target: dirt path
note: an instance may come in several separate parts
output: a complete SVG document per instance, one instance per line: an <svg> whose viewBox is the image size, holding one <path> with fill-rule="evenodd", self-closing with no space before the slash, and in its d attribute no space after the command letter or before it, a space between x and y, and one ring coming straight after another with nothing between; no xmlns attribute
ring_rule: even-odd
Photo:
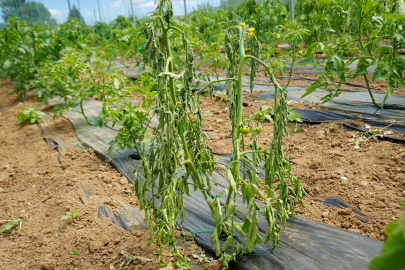
<svg viewBox="0 0 405 270"><path fill-rule="evenodd" d="M0 226L6 225L6 220L22 218L22 227L7 234L0 234L0 269L119 269L120 264L125 261L125 256L119 253L123 250L138 257L129 264L129 269L160 269L159 260L155 245L147 246L148 231L136 226L130 232L116 226L107 218L98 219L98 208L102 205L108 206L111 211L118 209L122 206L117 201L133 207L138 207L138 201L133 191L133 187L114 168L98 159L93 150L71 148L61 155L62 165L58 159L58 151L51 150L43 138L39 125L18 126L16 117L22 107L26 107L39 102L33 98L26 98L23 104L14 93L13 85L2 79L0 83L6 83L0 89ZM53 122L51 116L47 116L42 125L45 136L63 139L68 148L78 142L73 127L69 121L59 115ZM74 225L60 219L67 211L78 210L77 221ZM86 206L79 200L80 186L90 187L91 193ZM190 234L187 244L201 252L203 251L193 242ZM167 249L167 263L171 265L170 249ZM42 106L41 110L49 112L50 107ZM77 255L71 255L72 250L77 250ZM214 264L212 269L218 268ZM180 239L180 233L176 236Z"/></svg>

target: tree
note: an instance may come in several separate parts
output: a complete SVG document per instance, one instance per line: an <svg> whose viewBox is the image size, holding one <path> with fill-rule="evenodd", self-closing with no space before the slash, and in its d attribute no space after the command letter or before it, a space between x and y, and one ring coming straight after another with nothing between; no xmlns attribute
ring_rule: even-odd
<svg viewBox="0 0 405 270"><path fill-rule="evenodd" d="M56 19L52 18L50 13L48 9L41 3L37 3L34 1L27 2L26 0L0 0L0 7L2 11L2 16L6 23L9 17L17 17L21 19L26 21L31 26L40 21L47 21L51 25L56 25ZM39 9L40 15L38 12Z"/></svg>
<svg viewBox="0 0 405 270"><path fill-rule="evenodd" d="M85 22L79 11L73 3L73 7L72 7L68 17L75 18L77 18L84 26L85 24Z"/></svg>

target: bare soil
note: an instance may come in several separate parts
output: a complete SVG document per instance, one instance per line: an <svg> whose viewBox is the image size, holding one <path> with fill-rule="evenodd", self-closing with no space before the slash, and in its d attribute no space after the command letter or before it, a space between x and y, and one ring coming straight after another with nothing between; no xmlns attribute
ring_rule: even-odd
<svg viewBox="0 0 405 270"><path fill-rule="evenodd" d="M14 92L13 84L3 78L0 82L0 132L0 228L13 218L22 218L21 228L0 235L0 269L109 269L120 269L120 264L127 261L120 251L125 251L136 258L129 263L128 269L161 269L155 243L148 247L146 243L150 233L139 226L134 226L130 232L116 226L108 219L98 219L98 208L103 205L108 206L112 212L121 207L115 200L134 207L139 207L139 203L133 191L133 186L113 168L108 164L98 159L92 149L69 148L61 157L62 165L58 159L58 151L51 150L43 138L39 125L17 126L17 115L23 107L39 103L37 99L28 97L23 104ZM68 148L79 141L70 122L61 116L52 119L49 106L42 106L39 110L45 111L48 115L41 124L45 136L63 140ZM80 200L78 186L91 186L91 195L86 207ZM60 218L68 211L78 210L74 224ZM186 237L188 247L195 248L197 253L204 254L203 250L194 243L192 235ZM205 264L206 269L222 269L221 260ZM173 258L169 249L165 250L167 269L171 269ZM183 249L182 240L177 247L192 259L192 252ZM177 240L182 237L179 230L176 234ZM77 250L77 255L71 254L72 250Z"/></svg>
<svg viewBox="0 0 405 270"><path fill-rule="evenodd" d="M300 177L302 185L308 194L304 199L305 209L298 207L297 214L316 221L343 228L383 241L385 237L383 230L387 224L400 219L402 211L400 206L405 196L405 145L377 138L368 140L356 149L354 143L360 139L363 135L343 127L343 123L325 123L313 125L290 123L288 127L289 135L283 141L284 152L288 155L291 161L300 164L293 167L293 174ZM210 140L206 143L212 147L215 154L232 153L231 128L227 109L228 103L215 98L205 97L202 106L204 116L203 125L203 130L210 134ZM362 222L356 217L351 208L343 210L323 205L321 197L333 197L337 197L352 207L359 210L366 215L366 222ZM274 105L274 100L258 100L255 96L247 98L244 104L244 116L259 111L262 105ZM257 136L260 147L269 148L273 135L273 123L261 121L263 131ZM253 138L250 132L245 138L246 145L252 143ZM366 123L358 121L356 125L366 128ZM303 102L298 102L292 106L303 107ZM397 137L404 137L400 133Z"/></svg>
<svg viewBox="0 0 405 270"><path fill-rule="evenodd" d="M49 148L42 137L39 125L18 126L16 118L22 107L40 103L34 98L26 98L23 104L15 94L12 82L1 79L0 90L0 212L1 227L8 219L22 218L22 228L0 236L2 243L0 247L0 269L118 269L126 257L119 253L123 250L136 257L129 265L129 269L160 269L155 243L147 248L148 231L135 227L129 232L116 226L108 219L98 219L97 212L100 205L108 205L112 211L120 207L113 199L134 207L140 207L131 184L107 163L98 159L92 150L72 148L61 154L62 165L58 160L58 152ZM290 136L283 139L284 150L298 166L293 166L293 173L299 176L308 195L304 199L305 209L296 209L298 215L320 222L347 229L380 240L386 239L382 229L389 223L399 219L401 214L400 205L405 196L405 145L382 140L369 140L355 150L353 143L360 135L355 132L345 130L341 124L322 123L318 125L296 124L289 125ZM211 99L205 96L202 108L204 115L203 129L210 134L209 144L215 153L229 153L233 150L230 138L230 125L227 108L228 103L215 98ZM59 116L54 119L46 118L42 124L45 136L62 139L69 148L77 142L73 126L64 118ZM368 222L361 222L349 208L341 210L323 205L318 198L335 196L366 215ZM256 96L248 96L244 103L244 113L254 113L264 105L273 105L273 100L260 101ZM263 130L258 136L260 146L269 147L273 135L273 125L269 122L262 122ZM81 184L91 186L92 195L86 207L80 200L77 188ZM60 219L66 211L79 210L75 225ZM216 261L203 266L207 269L221 269L221 261ZM186 244L204 254L188 235ZM41 106L41 110L51 115L50 106ZM192 253L179 246L180 250L191 257ZM295 107L304 108L304 103L296 102ZM172 256L167 256L167 264L171 265ZM79 252L76 256L70 253L74 248ZM249 134L246 138L248 144L253 139ZM299 128L300 132L292 132L292 128ZM330 129L331 125L336 125L335 130ZM178 231L176 237L180 239L181 235Z"/></svg>

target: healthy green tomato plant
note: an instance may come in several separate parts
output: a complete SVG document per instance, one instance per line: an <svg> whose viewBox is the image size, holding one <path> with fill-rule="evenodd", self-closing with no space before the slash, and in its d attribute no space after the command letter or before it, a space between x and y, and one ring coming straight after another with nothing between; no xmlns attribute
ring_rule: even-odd
<svg viewBox="0 0 405 270"><path fill-rule="evenodd" d="M127 84L129 79L125 76L119 73L114 69L104 71L106 65L111 66L112 64L98 59L90 63L87 55L70 50L61 60L55 63L51 62L41 71L40 78L37 82L37 87L36 91L43 93L43 102L47 103L48 99L56 95L60 95L64 102L59 104L54 111L54 116L61 114L65 111L73 108L78 104L80 108L80 113L82 113L86 121L90 125L97 125L101 126L103 123L103 112L98 116L96 122L90 121L85 114L83 106L83 101L87 98L95 97L102 102L112 96L124 98L122 91L122 87Z"/></svg>
<svg viewBox="0 0 405 270"><path fill-rule="evenodd" d="M405 65L405 58L399 52L399 44L405 43L405 30L403 26L405 19L405 2L399 1L400 5L394 14L383 14L383 16L371 16L374 9L379 5L370 0L357 0L353 2L357 11L356 16L357 30L356 36L346 40L338 38L339 44L332 44L314 43L309 46L306 52L306 59L300 62L299 64L312 66L316 67L320 65L325 67L325 71L319 74L318 79L309 87L301 98L310 94L318 88L323 87L333 86L334 90L328 90L329 94L325 96L320 100L324 103L340 95L341 91L341 86L349 80L359 77L363 77L368 91L374 106L382 109L398 84L405 86L402 76ZM378 103L375 99L370 87L369 70L371 66L377 67L371 81L381 80L386 81L387 87L387 92L382 102ZM356 50L351 50L358 54L346 61L341 48L349 44L357 44ZM326 55L328 60L322 63L318 58L313 58L313 51L317 48L328 51ZM373 25L373 30L367 34L363 33L363 28L365 23ZM380 42L385 39L390 39L393 45L381 45ZM357 61L357 66L355 70L351 70L348 66ZM326 44L327 48L323 48Z"/></svg>
<svg viewBox="0 0 405 270"><path fill-rule="evenodd" d="M37 106L33 105L31 106L26 108L22 108L22 112L17 115L18 123L18 125L28 124L32 124L39 123L40 119L42 119L44 115L47 115L43 112L39 111L35 111L36 107Z"/></svg>
<svg viewBox="0 0 405 270"><path fill-rule="evenodd" d="M110 142L109 155L115 147L122 152L125 148L136 149L140 157L144 158L143 162L146 164L147 146L147 140L152 136L151 131L148 127L154 114L154 111L151 107L155 94L153 90L156 86L156 81L153 76L147 73L143 73L136 85L131 85L123 90L122 96L109 96L105 101L103 105L103 116L105 117L104 121L107 122L111 121L113 124L113 128L116 124L120 124L119 133L114 140ZM142 102L135 105L131 102L126 101L123 97L130 97L132 92L138 93L142 98Z"/></svg>

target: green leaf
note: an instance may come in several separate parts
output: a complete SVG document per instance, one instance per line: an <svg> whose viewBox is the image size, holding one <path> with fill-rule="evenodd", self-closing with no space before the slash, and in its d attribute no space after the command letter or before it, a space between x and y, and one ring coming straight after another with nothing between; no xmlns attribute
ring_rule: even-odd
<svg viewBox="0 0 405 270"><path fill-rule="evenodd" d="M0 232L2 233L9 230L13 228L13 225L8 224L4 226L0 229Z"/></svg>
<svg viewBox="0 0 405 270"><path fill-rule="evenodd" d="M318 44L318 42L314 42L316 43L311 43L313 44L309 45L306 51L306 58L309 59L314 59L312 58L313 52L312 54L313 50L313 47Z"/></svg>
<svg viewBox="0 0 405 270"><path fill-rule="evenodd" d="M395 88L395 82L391 79L390 78L387 82L387 94L390 98L392 96L393 92L393 91Z"/></svg>
<svg viewBox="0 0 405 270"><path fill-rule="evenodd" d="M270 109L271 107L266 105L261 107L261 111L266 111Z"/></svg>
<svg viewBox="0 0 405 270"><path fill-rule="evenodd" d="M236 225L237 226L234 226L236 232L240 234L244 237L245 235L245 233L240 226Z"/></svg>
<svg viewBox="0 0 405 270"><path fill-rule="evenodd" d="M249 231L252 223L252 220L249 218L245 218L244 221L242 228L243 232L245 232L245 233Z"/></svg>
<svg viewBox="0 0 405 270"><path fill-rule="evenodd" d="M381 67L377 67L377 68L373 76L372 81L373 82L377 80L386 80L388 78L387 73L388 72Z"/></svg>
<svg viewBox="0 0 405 270"><path fill-rule="evenodd" d="M117 90L120 88L120 82L118 78L114 78L114 85Z"/></svg>
<svg viewBox="0 0 405 270"><path fill-rule="evenodd" d="M371 270L384 270L388 269L393 270L400 270L405 269L405 242L403 242L403 243L392 248L388 251L376 257L372 260L368 266Z"/></svg>
<svg viewBox="0 0 405 270"><path fill-rule="evenodd" d="M316 68L319 64L319 60L315 58L308 58L310 59L306 59L299 61L301 62L297 62L297 64L301 65L314 66L315 70Z"/></svg>
<svg viewBox="0 0 405 270"><path fill-rule="evenodd" d="M234 192L237 192L236 184L233 177L232 173L230 169L228 169L227 172L227 179L231 187Z"/></svg>
<svg viewBox="0 0 405 270"><path fill-rule="evenodd" d="M243 250L242 246L238 243L237 244L236 257L239 259L241 259L243 255Z"/></svg>
<svg viewBox="0 0 405 270"><path fill-rule="evenodd" d="M225 252L232 243L233 241L233 236L231 235L229 235L227 239L222 248L222 252Z"/></svg>
<svg viewBox="0 0 405 270"><path fill-rule="evenodd" d="M265 119L270 120L268 121L273 122L273 120L269 114L266 114L264 115Z"/></svg>
<svg viewBox="0 0 405 270"><path fill-rule="evenodd" d="M71 216L66 215L64 216L63 217L62 215L61 220L67 219Z"/></svg>
<svg viewBox="0 0 405 270"><path fill-rule="evenodd" d="M17 223L21 221L21 219L19 218L15 218L11 221L14 223Z"/></svg>
<svg viewBox="0 0 405 270"><path fill-rule="evenodd" d="M305 93L301 96L301 99L305 97L313 92L317 89L321 87L327 87L328 85L328 83L324 81L317 81L315 82L307 88Z"/></svg>
<svg viewBox="0 0 405 270"><path fill-rule="evenodd" d="M392 36L400 42L401 40L405 41L405 40L404 36L398 33L396 33Z"/></svg>
<svg viewBox="0 0 405 270"><path fill-rule="evenodd" d="M166 76L170 77L176 80L182 78L184 75L186 71L187 70L183 70L180 74L177 75L177 74L170 72L163 72L159 74L159 77Z"/></svg>
<svg viewBox="0 0 405 270"><path fill-rule="evenodd" d="M126 35L121 38L117 40L121 41L128 42L129 42L130 35Z"/></svg>
<svg viewBox="0 0 405 270"><path fill-rule="evenodd" d="M10 68L11 66L12 65L10 60L6 60L3 64L3 69L6 70Z"/></svg>
<svg viewBox="0 0 405 270"><path fill-rule="evenodd" d="M253 189L256 195L263 199L266 197L261 193L261 192L257 186L258 185L252 184Z"/></svg>
<svg viewBox="0 0 405 270"><path fill-rule="evenodd" d="M216 252L216 253L217 258L220 254L220 244L218 235L217 230L218 229L215 229L213 235L212 233L211 238L214 244Z"/></svg>
<svg viewBox="0 0 405 270"><path fill-rule="evenodd" d="M341 82L346 83L345 77L344 74L344 67L345 69L344 58L339 54L334 54L336 55L332 55L328 62L329 63L333 63L334 70L335 72L338 76L340 78Z"/></svg>

